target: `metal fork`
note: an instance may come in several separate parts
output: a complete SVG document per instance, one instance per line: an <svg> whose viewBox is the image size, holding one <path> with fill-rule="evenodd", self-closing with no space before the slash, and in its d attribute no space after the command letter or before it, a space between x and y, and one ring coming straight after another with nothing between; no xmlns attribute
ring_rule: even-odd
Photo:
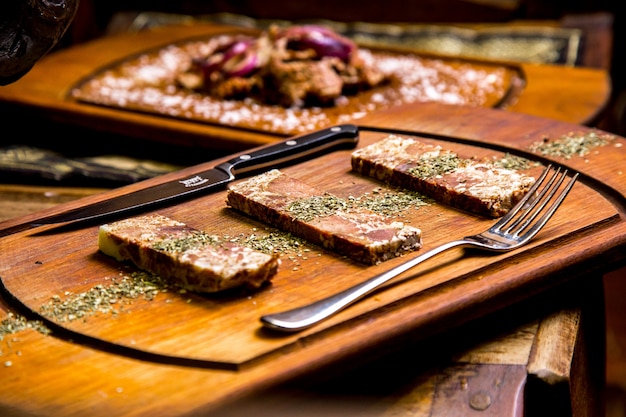
<svg viewBox="0 0 626 417"><path fill-rule="evenodd" d="M474 247L495 252L504 252L516 249L527 243L539 232L552 216L571 189L578 177L577 172L556 196L556 194L567 175L567 170L555 169L548 165L521 201L496 223L486 231L441 245L392 269L334 295L307 305L287 311L262 316L260 320L267 327L286 332L295 332L312 326L326 319L369 294L387 282L424 261L453 247ZM538 192L539 187L545 183L544 187ZM551 169L554 173L547 177Z"/></svg>

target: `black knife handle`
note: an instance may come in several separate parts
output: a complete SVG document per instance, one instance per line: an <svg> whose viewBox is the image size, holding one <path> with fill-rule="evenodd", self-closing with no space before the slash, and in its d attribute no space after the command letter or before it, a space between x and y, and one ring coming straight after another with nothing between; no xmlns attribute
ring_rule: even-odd
<svg viewBox="0 0 626 417"><path fill-rule="evenodd" d="M356 146L359 134L357 126L349 124L339 125L287 139L252 152L240 155L215 167L230 173L234 176L277 166L287 162L291 162L314 155L333 148L352 148Z"/></svg>

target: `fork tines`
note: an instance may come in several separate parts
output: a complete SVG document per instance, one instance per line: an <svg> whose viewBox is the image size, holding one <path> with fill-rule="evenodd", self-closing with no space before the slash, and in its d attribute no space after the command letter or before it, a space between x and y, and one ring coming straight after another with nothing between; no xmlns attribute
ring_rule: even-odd
<svg viewBox="0 0 626 417"><path fill-rule="evenodd" d="M568 170L560 167L552 170L552 165L548 165L521 201L506 214L494 227L498 232L516 236L525 231L540 214L544 213L535 224L531 228L530 233L543 227L557 209L572 187L577 179L578 173L573 176L558 195L556 195L568 174ZM552 200L552 205L548 205ZM552 174L548 176L551 170Z"/></svg>

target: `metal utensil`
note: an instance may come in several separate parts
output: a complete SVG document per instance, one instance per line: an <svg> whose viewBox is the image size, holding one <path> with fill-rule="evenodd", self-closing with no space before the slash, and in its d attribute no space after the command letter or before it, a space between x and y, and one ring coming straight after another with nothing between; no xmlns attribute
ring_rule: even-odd
<svg viewBox="0 0 626 417"><path fill-rule="evenodd" d="M337 294L304 306L287 311L262 316L260 320L265 327L287 332L299 331L314 325L326 319L355 302L363 298L387 282L424 261L438 254L455 247L474 247L490 251L505 252L516 249L527 243L539 232L552 216L571 189L578 177L578 172L573 176L558 195L556 194L567 175L567 170L554 169L549 165L521 201L494 225L482 233L444 244L357 285L347 289ZM538 188L545 182L545 186L539 191ZM548 174L552 170L552 174L548 179ZM552 201L551 205L547 206Z"/></svg>
<svg viewBox="0 0 626 417"><path fill-rule="evenodd" d="M332 149L343 147L354 147L358 142L358 128L354 125L345 124L332 127L288 139L233 158L212 168L188 177L181 178L64 212L44 217L0 230L1 237L43 225L96 220L137 210L168 202L191 198L221 188L241 175L293 162Z"/></svg>

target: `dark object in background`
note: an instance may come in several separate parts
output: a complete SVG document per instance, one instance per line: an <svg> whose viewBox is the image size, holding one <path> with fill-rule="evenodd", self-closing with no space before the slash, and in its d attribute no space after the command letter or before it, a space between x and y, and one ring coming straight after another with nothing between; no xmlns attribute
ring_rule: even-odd
<svg viewBox="0 0 626 417"><path fill-rule="evenodd" d="M54 47L64 34L74 18L80 0L9 0L3 2L0 17L0 85L6 85L16 81L29 71L38 60Z"/></svg>
<svg viewBox="0 0 626 417"><path fill-rule="evenodd" d="M4 178L13 182L24 182L33 181L39 184L49 181L53 183L63 182L65 184L87 184L92 187L99 186L118 186L139 181L167 173L183 167L145 159L137 159L120 155L106 155L75 157L67 157L53 151L25 145L15 145L0 148L0 181Z"/></svg>

